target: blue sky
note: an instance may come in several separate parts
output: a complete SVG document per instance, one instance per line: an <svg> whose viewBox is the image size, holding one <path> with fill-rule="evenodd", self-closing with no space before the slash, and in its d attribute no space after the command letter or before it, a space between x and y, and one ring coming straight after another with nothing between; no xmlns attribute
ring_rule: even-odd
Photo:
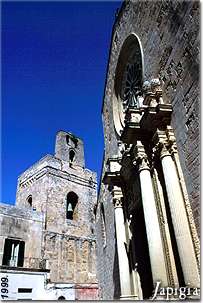
<svg viewBox="0 0 203 303"><path fill-rule="evenodd" d="M55 135L58 130L70 131L84 140L86 161L86 167L97 172L99 181L103 152L103 132L101 114L101 110L111 37L111 33L116 11L120 7L121 2L31 2L18 2L4 2L2 6L2 83L1 114L2 122L1 141L2 171L1 202L14 204L16 192L17 178L22 172L46 154L54 154Z"/></svg>

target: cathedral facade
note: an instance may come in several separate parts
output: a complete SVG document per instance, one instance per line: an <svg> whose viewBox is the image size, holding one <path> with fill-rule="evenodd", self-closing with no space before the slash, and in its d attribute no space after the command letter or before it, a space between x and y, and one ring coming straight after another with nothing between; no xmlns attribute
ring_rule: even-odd
<svg viewBox="0 0 203 303"><path fill-rule="evenodd" d="M180 287L187 289L189 298L199 299L200 275L200 246L199 242L200 230L200 208L199 129L199 1L124 1L113 27L102 112L105 147L102 174L96 213L97 249L97 270L102 300L117 299L138 300L154 298L167 299L167 292L157 293L156 288L157 283L164 289L169 287L178 291L170 296L174 299L180 299Z"/></svg>

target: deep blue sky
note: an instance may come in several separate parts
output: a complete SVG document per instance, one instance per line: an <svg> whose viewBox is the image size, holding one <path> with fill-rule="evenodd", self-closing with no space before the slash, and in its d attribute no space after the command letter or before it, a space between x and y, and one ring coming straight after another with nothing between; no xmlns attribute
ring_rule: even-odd
<svg viewBox="0 0 203 303"><path fill-rule="evenodd" d="M84 140L86 161L86 167L97 172L99 181L103 152L103 132L101 116L101 107L103 95L112 28L115 18L116 9L122 4L118 2L4 2L2 6L2 96L1 111L2 122L1 143L2 163L2 183L1 202L14 204L16 192L17 178L20 174L46 154L54 154L55 135L58 130L70 131Z"/></svg>

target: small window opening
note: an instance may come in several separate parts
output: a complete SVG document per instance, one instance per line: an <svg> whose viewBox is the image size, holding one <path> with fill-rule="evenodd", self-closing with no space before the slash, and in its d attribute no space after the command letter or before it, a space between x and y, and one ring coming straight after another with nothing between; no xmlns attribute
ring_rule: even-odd
<svg viewBox="0 0 203 303"><path fill-rule="evenodd" d="M75 220L77 216L76 210L76 206L78 201L78 197L74 192L70 192L69 194L68 192L67 199L67 211L66 218L70 220Z"/></svg>
<svg viewBox="0 0 203 303"><path fill-rule="evenodd" d="M90 185L93 185L93 181L92 177L90 177L89 182Z"/></svg>
<svg viewBox="0 0 203 303"><path fill-rule="evenodd" d="M75 152L72 150L70 150L69 155L69 164L71 167L75 158Z"/></svg>
<svg viewBox="0 0 203 303"><path fill-rule="evenodd" d="M9 239L5 239L4 250L2 265L4 265L12 267L23 267L24 259L24 255L25 243L26 242L17 240Z"/></svg>
<svg viewBox="0 0 203 303"><path fill-rule="evenodd" d="M18 293L32 293L32 288L18 288Z"/></svg>
<svg viewBox="0 0 203 303"><path fill-rule="evenodd" d="M74 143L76 149L78 145L78 140L75 140Z"/></svg>
<svg viewBox="0 0 203 303"><path fill-rule="evenodd" d="M104 207L102 203L101 205L101 209L100 207L101 213L100 212L101 216L101 231L103 243L103 247L106 247L106 227L105 218Z"/></svg>
<svg viewBox="0 0 203 303"><path fill-rule="evenodd" d="M70 138L67 134L66 136L66 143L69 144L69 140Z"/></svg>
<svg viewBox="0 0 203 303"><path fill-rule="evenodd" d="M30 196L32 195L28 196L27 201L30 207L32 207L32 196Z"/></svg>

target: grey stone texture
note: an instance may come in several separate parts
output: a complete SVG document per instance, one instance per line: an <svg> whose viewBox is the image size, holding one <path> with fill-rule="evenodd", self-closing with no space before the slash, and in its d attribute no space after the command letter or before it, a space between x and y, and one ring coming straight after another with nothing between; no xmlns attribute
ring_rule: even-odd
<svg viewBox="0 0 203 303"><path fill-rule="evenodd" d="M200 234L200 141L200 113L199 90L200 36L199 28L200 18L200 5L199 1L128 1L124 2L114 24L107 73L106 83L102 110L104 131L105 151L102 176L106 168L108 158L113 157L118 154L118 137L114 128L113 109L114 88L116 68L121 48L125 40L131 33L135 33L140 39L143 50L144 60L144 80L149 80L153 78L161 78L164 96L162 97L172 104L173 109L172 120L172 126L175 132L180 160L198 233ZM112 198L108 186L101 184L97 208L96 221L98 263L97 266L98 277L102 291L102 298L106 300L111 299L118 296L119 290L119 280L116 261L114 217L114 211L112 203ZM101 229L101 219L100 204L103 203L105 212L107 246L103 247L103 241Z"/></svg>
<svg viewBox="0 0 203 303"><path fill-rule="evenodd" d="M27 255L37 257L48 261L51 282L82 283L96 283L96 249L95 226L93 209L97 198L97 178L96 173L84 168L85 163L84 156L84 148L82 140L65 131L59 131L56 137L55 156L47 155L41 159L18 177L18 182L16 198L16 207L10 210L11 217L6 218L5 222L2 223L5 228L10 229L8 233L3 229L4 240L8 235L15 236L16 226L19 224L21 232L18 237L26 239L25 244ZM67 194L74 191L78 198L77 204L74 211L74 219L67 219ZM16 214L20 213L21 208L25 218L15 219ZM36 222L37 213L41 219L40 223ZM74 151L74 157L70 159L70 151ZM28 202L28 197L32 197L32 205ZM9 226L13 221L13 230ZM31 244L28 243L28 237ZM5 213L1 214L5 217Z"/></svg>
<svg viewBox="0 0 203 303"><path fill-rule="evenodd" d="M2 264L3 255L4 249L4 242L6 238L11 238L19 239L25 242L24 267L30 267L39 268L40 263L41 259L41 242L43 230L44 222L44 217L43 213L35 212L26 209L4 204L0 204L0 227L1 225L0 234L0 264Z"/></svg>

